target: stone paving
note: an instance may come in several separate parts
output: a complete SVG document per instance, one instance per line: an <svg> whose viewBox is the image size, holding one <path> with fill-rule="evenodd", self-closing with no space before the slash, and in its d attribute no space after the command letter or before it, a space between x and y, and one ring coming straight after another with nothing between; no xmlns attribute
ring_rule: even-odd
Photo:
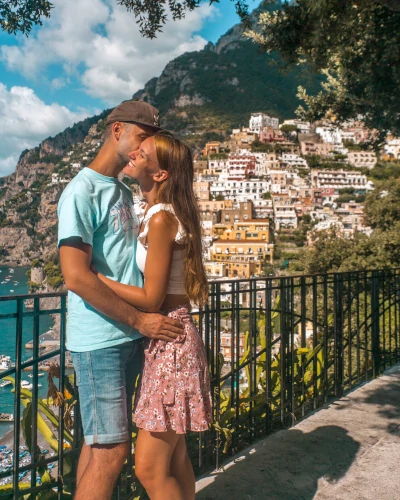
<svg viewBox="0 0 400 500"><path fill-rule="evenodd" d="M325 407L290 429L278 432L250 447L226 463L223 472L208 474L197 480L197 500L400 500L400 364L386 371L380 378L364 385Z"/></svg>

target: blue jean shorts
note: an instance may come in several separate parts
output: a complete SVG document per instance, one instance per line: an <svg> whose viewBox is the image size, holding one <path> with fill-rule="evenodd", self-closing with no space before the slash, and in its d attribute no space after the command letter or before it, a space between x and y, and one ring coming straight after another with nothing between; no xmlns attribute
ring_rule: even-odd
<svg viewBox="0 0 400 500"><path fill-rule="evenodd" d="M85 441L86 445L119 443L128 441L132 423L132 397L138 377L142 370L143 356L141 341L135 340L111 347L87 352L71 352L73 362L76 374L76 383L78 387L81 417Z"/></svg>

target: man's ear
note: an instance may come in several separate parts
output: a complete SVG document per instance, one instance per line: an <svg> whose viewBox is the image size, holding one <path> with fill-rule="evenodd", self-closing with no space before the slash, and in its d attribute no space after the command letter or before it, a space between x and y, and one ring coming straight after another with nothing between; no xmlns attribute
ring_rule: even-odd
<svg viewBox="0 0 400 500"><path fill-rule="evenodd" d="M119 121L115 122L114 122L112 126L112 134L114 138L118 141L120 139L122 131L122 126L121 122L117 122Z"/></svg>
<svg viewBox="0 0 400 500"><path fill-rule="evenodd" d="M160 170L155 174L153 178L155 181L160 183L164 181L168 178L169 175L167 171L165 170Z"/></svg>

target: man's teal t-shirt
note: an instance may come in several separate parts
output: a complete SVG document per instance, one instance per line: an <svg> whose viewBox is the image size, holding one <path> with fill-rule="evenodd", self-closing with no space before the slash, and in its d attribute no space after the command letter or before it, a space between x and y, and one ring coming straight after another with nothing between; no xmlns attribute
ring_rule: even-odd
<svg viewBox="0 0 400 500"><path fill-rule="evenodd" d="M97 270L106 276L121 283L139 286L143 285L142 275L137 267L135 258L137 239L140 224L134 209L132 195L130 189L115 178L105 176L85 167L68 185L59 200L58 209L59 226L58 233L58 246L70 238L79 237L83 242L92 246L92 263ZM76 294L68 292L67 349L78 352L91 351L117 345L141 337L140 333L124 324L115 321L103 315L86 303Z"/></svg>

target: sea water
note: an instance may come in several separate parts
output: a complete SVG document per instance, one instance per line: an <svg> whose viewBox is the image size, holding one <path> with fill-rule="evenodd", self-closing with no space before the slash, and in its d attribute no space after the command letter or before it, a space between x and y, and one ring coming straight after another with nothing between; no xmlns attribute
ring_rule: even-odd
<svg viewBox="0 0 400 500"><path fill-rule="evenodd" d="M28 285L26 284L29 278L26 274L29 268L23 267L14 268L14 273L10 273L10 267L0 267L0 296L14 296L28 293ZM12 361L15 362L16 346L16 318L6 319L0 319L0 354L11 356ZM33 351L25 348L25 344L33 339L33 317L23 317L22 355L22 359L25 360L32 357ZM0 389L0 413L14 413L14 393L10 392L13 386L9 385ZM9 301L0 301L0 314L13 313L17 311L17 300L11 300ZM39 332L43 333L49 330L53 324L53 319L49 316L40 316ZM42 385L39 389L39 397L46 397L47 391L47 374L38 378L38 383ZM12 423L0 422L0 438L12 428ZM32 383L32 379L28 377L29 371L22 371L22 379ZM11 276L11 280L7 283L1 284L1 282L5 280L6 276ZM25 306L24 304L24 311L30 311Z"/></svg>

